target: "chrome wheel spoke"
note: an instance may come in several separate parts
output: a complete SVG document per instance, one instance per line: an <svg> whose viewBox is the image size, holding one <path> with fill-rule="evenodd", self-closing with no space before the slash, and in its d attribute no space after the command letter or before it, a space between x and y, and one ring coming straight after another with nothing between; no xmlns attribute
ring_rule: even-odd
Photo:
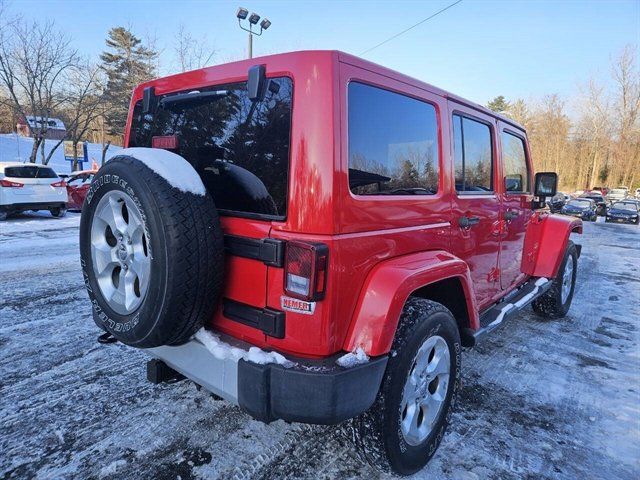
<svg viewBox="0 0 640 480"><path fill-rule="evenodd" d="M99 278L107 272L110 277L112 269L119 265L113 249L105 242L97 245L92 245L92 250L95 266L95 272Z"/></svg>
<svg viewBox="0 0 640 480"><path fill-rule="evenodd" d="M438 376L445 373L448 373L450 368L449 364L450 360L448 349L445 344L445 348L437 348L431 361L428 365L426 371L429 376L434 377Z"/></svg>
<svg viewBox="0 0 640 480"><path fill-rule="evenodd" d="M423 422L431 429L439 411L441 406L442 402L437 400L432 396L428 395L426 400L423 406L423 416L424 418Z"/></svg>

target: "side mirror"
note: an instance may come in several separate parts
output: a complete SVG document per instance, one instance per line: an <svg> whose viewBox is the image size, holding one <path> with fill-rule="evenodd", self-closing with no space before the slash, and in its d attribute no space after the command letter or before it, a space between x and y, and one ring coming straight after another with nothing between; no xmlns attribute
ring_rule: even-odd
<svg viewBox="0 0 640 480"><path fill-rule="evenodd" d="M247 90L249 100L253 102L262 100L265 94L266 80L266 69L265 65L255 65L249 68L248 75Z"/></svg>
<svg viewBox="0 0 640 480"><path fill-rule="evenodd" d="M534 195L537 197L550 197L554 196L557 192L557 188L558 178L557 173L553 172L540 172L535 174L535 182Z"/></svg>

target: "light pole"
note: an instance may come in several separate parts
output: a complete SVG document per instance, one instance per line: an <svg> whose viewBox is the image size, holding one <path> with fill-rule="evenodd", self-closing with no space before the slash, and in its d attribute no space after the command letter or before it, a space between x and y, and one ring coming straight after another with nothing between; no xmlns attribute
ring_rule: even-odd
<svg viewBox="0 0 640 480"><path fill-rule="evenodd" d="M238 10L236 15L240 28L248 32L248 58L252 58L253 54L253 35L261 36L264 30L267 30L271 26L271 22L265 17L260 23L260 31L253 31L253 26L259 23L261 17L257 14L253 12L249 15L249 11L241 6ZM242 21L247 19L248 16L249 28L247 28L242 25Z"/></svg>

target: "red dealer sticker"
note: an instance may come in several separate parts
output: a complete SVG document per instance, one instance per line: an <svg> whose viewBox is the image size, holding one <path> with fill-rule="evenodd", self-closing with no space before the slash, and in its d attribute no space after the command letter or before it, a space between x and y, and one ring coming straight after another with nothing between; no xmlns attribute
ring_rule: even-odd
<svg viewBox="0 0 640 480"><path fill-rule="evenodd" d="M314 313L316 302L309 302L285 296L281 296L281 308L284 310L304 314L310 315Z"/></svg>

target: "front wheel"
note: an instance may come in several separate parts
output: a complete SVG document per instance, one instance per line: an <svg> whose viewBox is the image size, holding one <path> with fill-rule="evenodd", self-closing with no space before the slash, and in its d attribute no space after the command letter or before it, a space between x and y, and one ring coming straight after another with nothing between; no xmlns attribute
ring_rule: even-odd
<svg viewBox="0 0 640 480"><path fill-rule="evenodd" d="M539 315L550 319L554 319L564 317L568 312L570 308L574 292L577 272L577 250L573 242L569 241L561 264L557 275L550 289L532 303L533 310Z"/></svg>
<svg viewBox="0 0 640 480"><path fill-rule="evenodd" d="M371 409L352 421L351 426L360 452L370 464L384 472L392 472L402 475L409 475L423 468L434 454L442 439L449 421L459 384L461 356L461 345L456 321L450 311L441 304L428 300L412 297L406 303L395 338L380 391Z"/></svg>

